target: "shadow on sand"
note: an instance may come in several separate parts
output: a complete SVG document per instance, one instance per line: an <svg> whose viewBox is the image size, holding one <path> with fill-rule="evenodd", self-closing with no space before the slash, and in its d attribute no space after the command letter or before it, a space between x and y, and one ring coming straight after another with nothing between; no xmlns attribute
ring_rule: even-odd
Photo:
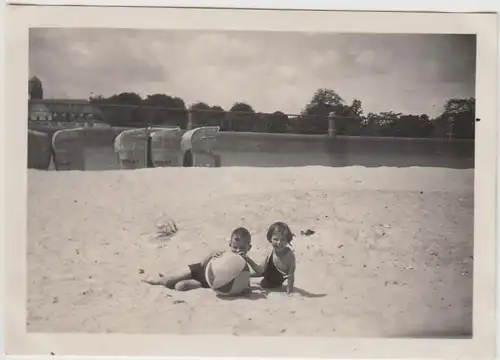
<svg viewBox="0 0 500 360"><path fill-rule="evenodd" d="M222 295L218 294L216 298L227 301L240 300L245 299L250 300L254 300L263 299L267 298L267 293L261 288L257 286L252 285L247 292L241 295L236 296L232 296Z"/></svg>
<svg viewBox="0 0 500 360"><path fill-rule="evenodd" d="M285 286L277 289L265 289L259 286L251 285L249 289L250 291L242 295L236 296L231 296L217 295L217 298L228 301L245 299L250 300L266 299L269 293L285 293ZM294 292L298 294L302 297L309 298L318 298L327 296L327 294L314 294L300 288L294 287Z"/></svg>

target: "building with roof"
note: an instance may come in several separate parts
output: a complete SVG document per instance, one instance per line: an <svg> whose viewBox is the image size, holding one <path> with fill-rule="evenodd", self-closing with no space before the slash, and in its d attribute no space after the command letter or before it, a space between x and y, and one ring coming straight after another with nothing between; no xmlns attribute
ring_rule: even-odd
<svg viewBox="0 0 500 360"><path fill-rule="evenodd" d="M76 99L30 99L28 103L29 119L31 121L96 121L103 121L103 116L101 110L90 104L88 100Z"/></svg>
<svg viewBox="0 0 500 360"><path fill-rule="evenodd" d="M38 77L34 76L29 80L28 121L35 121L73 122L98 122L103 120L103 114L101 110L93 105L86 99L43 99L43 87L42 82Z"/></svg>

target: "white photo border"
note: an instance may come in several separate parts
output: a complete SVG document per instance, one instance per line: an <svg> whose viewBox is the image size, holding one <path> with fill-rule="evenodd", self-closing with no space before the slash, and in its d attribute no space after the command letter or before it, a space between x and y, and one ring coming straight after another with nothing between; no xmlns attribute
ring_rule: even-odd
<svg viewBox="0 0 500 360"><path fill-rule="evenodd" d="M354 357L377 358L432 357L436 358L461 357L493 357L495 344L496 202L498 95L498 19L497 14L362 12L204 9L74 7L54 6L46 7L24 6L10 6L6 13L6 115L4 124L6 153L6 232L4 254L6 269L5 352L10 355L46 355L52 352L58 355L168 356L237 357L300 357L309 358ZM103 27L149 29L156 28L173 29L324 32L390 33L464 33L477 35L476 116L482 120L476 125L474 212L474 255L473 339L463 340L417 339L396 339L249 337L94 334L42 333L26 333L26 272L27 140L27 116L28 50L28 31L30 27Z"/></svg>

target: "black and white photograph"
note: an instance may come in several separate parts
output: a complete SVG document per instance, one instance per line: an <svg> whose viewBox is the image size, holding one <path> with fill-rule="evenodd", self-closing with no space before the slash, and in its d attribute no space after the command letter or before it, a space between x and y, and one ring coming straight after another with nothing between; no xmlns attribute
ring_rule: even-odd
<svg viewBox="0 0 500 360"><path fill-rule="evenodd" d="M103 27L97 26L29 26L28 47L23 87L26 118L17 120L25 127L26 217L26 313L24 324L26 333L118 334L301 338L473 339L478 242L492 243L494 239L476 237L478 149L478 128L498 120L480 116L475 106L482 101L478 92L479 38L476 32L319 31L300 28L296 30Z"/></svg>

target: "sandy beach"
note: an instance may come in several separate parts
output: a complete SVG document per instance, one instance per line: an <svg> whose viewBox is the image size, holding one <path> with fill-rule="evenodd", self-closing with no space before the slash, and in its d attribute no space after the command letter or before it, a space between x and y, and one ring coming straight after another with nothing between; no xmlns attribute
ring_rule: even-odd
<svg viewBox="0 0 500 360"><path fill-rule="evenodd" d="M472 330L473 212L473 171L435 168L371 168L355 167L335 168L312 166L293 168L176 168L80 172L28 171L28 309L27 329L31 332L153 333L300 336L440 337L469 336ZM225 301L208 289L180 292L141 283L142 279L153 278L186 265L216 249L225 248L231 231L238 226L246 226L252 234L253 248L249 254L256 261L261 261L270 249L264 234L273 221L286 221L296 235L293 246L297 258L296 293L290 298L279 292L266 293L255 286L251 297ZM167 218L174 220L180 231L168 239L156 239L156 224ZM300 235L307 228L315 231L311 236Z"/></svg>

